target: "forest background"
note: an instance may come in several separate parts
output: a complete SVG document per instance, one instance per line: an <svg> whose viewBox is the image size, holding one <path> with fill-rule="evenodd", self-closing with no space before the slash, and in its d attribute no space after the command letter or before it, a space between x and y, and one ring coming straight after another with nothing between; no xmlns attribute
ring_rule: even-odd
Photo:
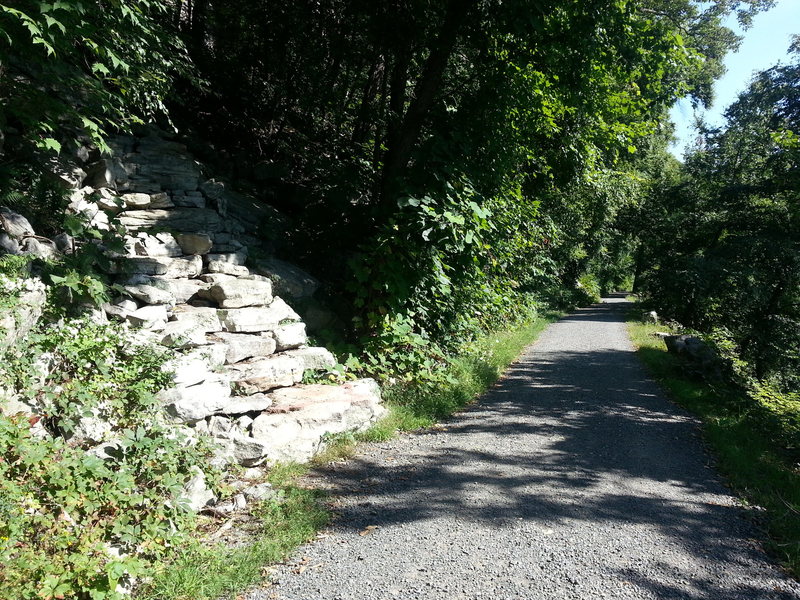
<svg viewBox="0 0 800 600"><path fill-rule="evenodd" d="M0 7L0 187L4 203L25 211L45 234L58 228L64 200L49 188L41 165L89 139L104 151L104 136L149 122L177 130L208 165L287 214L294 225L279 251L324 280L324 301L337 312L341 327L322 335L353 356L351 367L397 381L433 378L446 357L487 331L512 323L537 308L586 302L611 289L634 288L665 316L706 334L732 360L739 378L766 394L790 394L797 390L800 355L798 276L798 59L761 73L726 113L726 127L706 130L682 165L666 152L672 130L666 114L679 96L707 105L724 56L740 41L722 22L733 13L744 26L769 0L668 0L406 1L312 0L293 3L129 0L45 3L23 0Z"/></svg>

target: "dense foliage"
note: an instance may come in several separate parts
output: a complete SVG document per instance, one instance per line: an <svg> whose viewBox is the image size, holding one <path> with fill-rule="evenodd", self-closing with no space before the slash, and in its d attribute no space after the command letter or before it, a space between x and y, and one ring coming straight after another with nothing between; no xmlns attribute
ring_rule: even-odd
<svg viewBox="0 0 800 600"><path fill-rule="evenodd" d="M637 201L640 183L628 173L630 159L659 129L665 110L679 95L692 94L699 102L709 99L712 79L721 72L721 58L738 40L720 21L737 8L742 20L769 2L665 0L521 1L384 2L302 1L289 3L194 0L178 18L191 56L208 88L205 94L184 94L174 111L178 123L187 112L204 140L214 141L219 168L255 182L269 200L295 219L297 232L284 252L326 278L332 301L351 328L350 335L373 355L418 352L432 357L509 318L535 301L591 299L600 289L622 284L630 266L630 250L613 231L616 215Z"/></svg>
<svg viewBox="0 0 800 600"><path fill-rule="evenodd" d="M654 189L646 208L645 228L641 240L643 268L641 286L664 313L686 325L714 335L722 346L744 361L743 373L785 391L797 390L800 382L800 137L800 65L796 52L793 62L759 73L745 93L726 110L727 126L706 131L700 143L688 154L679 178Z"/></svg>

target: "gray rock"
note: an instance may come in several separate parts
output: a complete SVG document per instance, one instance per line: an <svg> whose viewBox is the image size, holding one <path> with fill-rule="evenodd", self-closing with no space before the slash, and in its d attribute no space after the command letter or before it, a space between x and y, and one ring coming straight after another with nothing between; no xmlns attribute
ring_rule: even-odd
<svg viewBox="0 0 800 600"><path fill-rule="evenodd" d="M194 465L189 469L192 474L191 478L187 481L183 488L183 494L181 498L181 504L194 513L213 503L216 501L216 497L212 491L207 487L205 475L198 466Z"/></svg>
<svg viewBox="0 0 800 600"><path fill-rule="evenodd" d="M237 280L238 278L233 275L229 275L221 273L204 273L198 278L207 283L212 284L221 282Z"/></svg>
<svg viewBox="0 0 800 600"><path fill-rule="evenodd" d="M149 194L141 193L128 193L121 196L122 201L126 209L139 209L148 207L151 203L151 198Z"/></svg>
<svg viewBox="0 0 800 600"><path fill-rule="evenodd" d="M260 357L228 366L228 372L238 394L249 395L269 390L277 387L290 386L301 381L303 376L303 363L298 359L281 355L266 357Z"/></svg>
<svg viewBox="0 0 800 600"><path fill-rule="evenodd" d="M216 211L209 209L183 208L175 208L170 210L157 209L141 210L130 210L122 212L118 217L119 222L128 229L135 230L157 227L174 229L181 232L196 233L201 232L212 233L221 231L223 226L222 220Z"/></svg>
<svg viewBox="0 0 800 600"><path fill-rule="evenodd" d="M226 363L230 364L239 362L248 358L263 356L267 356L273 354L276 348L275 340L270 337L244 333L235 333L221 332L214 334L214 338L224 343L228 348L226 355Z"/></svg>
<svg viewBox="0 0 800 600"><path fill-rule="evenodd" d="M111 272L152 275L159 275L170 278L190 278L198 276L202 269L202 260L197 256L172 258L168 257L154 257L136 256L117 261Z"/></svg>
<svg viewBox="0 0 800 600"><path fill-rule="evenodd" d="M87 175L83 182L83 186L88 186L96 189L109 187L114 188L124 185L128 180L129 175L125 166L120 159L116 157L104 158L92 164L85 167Z"/></svg>
<svg viewBox="0 0 800 600"><path fill-rule="evenodd" d="M301 348L284 352L283 355L292 357L299 360L302 363L304 370L326 370L332 367L336 364L336 360L332 353L326 349L321 347L309 347L307 348Z"/></svg>
<svg viewBox="0 0 800 600"><path fill-rule="evenodd" d="M152 235L143 232L139 232L135 237L129 237L126 243L126 249L130 255L138 256L159 257L178 257L184 254L181 248L171 234L163 232Z"/></svg>
<svg viewBox="0 0 800 600"><path fill-rule="evenodd" d="M53 238L53 241L58 251L64 254L70 254L74 252L75 246L73 237L66 233L60 233Z"/></svg>
<svg viewBox="0 0 800 600"><path fill-rule="evenodd" d="M0 314L0 351L13 345L28 335L38 322L41 317L46 301L46 293L43 285L36 289L24 292L19 296L16 307L13 311L5 311Z"/></svg>
<svg viewBox="0 0 800 600"><path fill-rule="evenodd" d="M227 404L218 411L219 414L232 415L263 411L270 407L273 403L272 399L269 395L262 393L257 393L249 396L237 396L231 397Z"/></svg>
<svg viewBox="0 0 800 600"><path fill-rule="evenodd" d="M176 298L168 292L150 285L131 285L123 287L127 293L138 300L146 304L156 304L174 306L176 303Z"/></svg>
<svg viewBox="0 0 800 600"><path fill-rule="evenodd" d="M230 432L234 424L230 418L218 416L212 416L207 419L208 425L208 430L211 435L221 435Z"/></svg>
<svg viewBox="0 0 800 600"><path fill-rule="evenodd" d="M107 188L102 188L96 191L90 187L84 187L79 192L90 202L94 202L102 210L109 213L116 214L125 208L123 199L116 195Z"/></svg>
<svg viewBox="0 0 800 600"><path fill-rule="evenodd" d="M80 418L75 427L66 437L67 440L74 444L100 443L113 431L113 425L107 420L99 416L85 416Z"/></svg>
<svg viewBox="0 0 800 600"><path fill-rule="evenodd" d="M205 255L211 250L213 243L212 239L208 234L202 233L180 233L175 236L176 240L184 254L191 255Z"/></svg>
<svg viewBox="0 0 800 600"><path fill-rule="evenodd" d="M257 273L268 277L272 280L276 295L299 299L310 298L319 287L319 281L301 269L277 258L270 258L257 262L254 268Z"/></svg>
<svg viewBox="0 0 800 600"><path fill-rule="evenodd" d="M360 380L339 386L305 385L276 390L270 393L275 403L266 412L255 419L251 427L253 437L268 446L266 454L268 460L305 462L324 446L324 440L328 435L353 430L364 430L386 413L381 405L377 385L373 380Z"/></svg>
<svg viewBox="0 0 800 600"><path fill-rule="evenodd" d="M184 356L189 357L199 358L207 362L212 370L220 370L225 363L228 347L223 343L212 342L212 343L191 350Z"/></svg>
<svg viewBox="0 0 800 600"><path fill-rule="evenodd" d="M246 251L217 254L209 254L205 257L208 262L224 262L236 265L243 265L246 263L248 255Z"/></svg>
<svg viewBox="0 0 800 600"><path fill-rule="evenodd" d="M206 336L205 332L200 329L195 328L192 323L185 321L171 321L166 324L161 332L161 336L160 343L165 346L176 348L185 348L205 345L210 343Z"/></svg>
<svg viewBox="0 0 800 600"><path fill-rule="evenodd" d="M247 508L247 498L242 494L236 494L229 500L218 504L214 506L213 511L216 514L229 514L242 511Z"/></svg>
<svg viewBox="0 0 800 600"><path fill-rule="evenodd" d="M82 215L88 222L90 226L100 230L108 230L110 227L110 222L108 214L96 203L87 200L80 191L73 193L68 207L68 211L73 213Z"/></svg>
<svg viewBox="0 0 800 600"><path fill-rule="evenodd" d="M242 493L248 501L255 501L276 500L281 498L282 494L272 488L270 483L265 482L265 483L256 484L243 489Z"/></svg>
<svg viewBox="0 0 800 600"><path fill-rule="evenodd" d="M227 332L253 332L272 331L289 321L299 321L300 317L280 297L276 297L268 307L253 307L233 309L220 309L218 314L223 327Z"/></svg>
<svg viewBox="0 0 800 600"><path fill-rule="evenodd" d="M265 461L269 446L264 442L239 433L228 433L215 437L214 441L219 447L219 456L220 456L244 466L257 466Z"/></svg>
<svg viewBox="0 0 800 600"><path fill-rule="evenodd" d="M246 415L242 415L236 419L236 427L242 432L247 432L250 428L252 424L254 419Z"/></svg>
<svg viewBox="0 0 800 600"><path fill-rule="evenodd" d="M153 209L157 209L174 208L175 206L170 197L167 193L162 192L150 193L150 201L149 208Z"/></svg>
<svg viewBox="0 0 800 600"><path fill-rule="evenodd" d="M215 301L221 308L238 308L250 306L261 306L268 305L273 301L271 281L244 280L232 279L226 281L222 281L212 284L207 291L203 292L203 296Z"/></svg>
<svg viewBox="0 0 800 600"><path fill-rule="evenodd" d="M234 264L230 262L214 260L207 263L206 268L210 273L217 273L235 276L236 277L247 277L250 273L248 268L244 266Z"/></svg>
<svg viewBox="0 0 800 600"><path fill-rule="evenodd" d="M281 414L270 414L266 413L257 417L251 426L253 438L266 446L265 455L273 460L285 460L289 462L304 462L310 459L319 444L319 440L314 441L310 439L302 437L302 427L299 421Z"/></svg>
<svg viewBox="0 0 800 600"><path fill-rule="evenodd" d="M172 192L172 201L174 205L179 207L202 208L206 208L206 203L205 199L201 194L196 196L185 193Z"/></svg>
<svg viewBox="0 0 800 600"><path fill-rule="evenodd" d="M206 379L201 383L188 387L171 388L158 393L158 397L164 404L168 413L187 423L195 422L217 413L227 402L230 396L230 385L227 379L217 374Z"/></svg>
<svg viewBox="0 0 800 600"><path fill-rule="evenodd" d="M281 352L292 349L297 348L306 344L307 338L305 324L301 322L297 322L279 326L272 331L276 344L276 351Z"/></svg>
<svg viewBox="0 0 800 600"><path fill-rule="evenodd" d="M3 231L0 231L0 254L9 254L16 255L20 253L20 246L17 240L13 238Z"/></svg>
<svg viewBox="0 0 800 600"><path fill-rule="evenodd" d="M164 327L168 318L167 306L163 305L152 305L142 307L131 313L125 318L133 325L144 329L157 330Z"/></svg>
<svg viewBox="0 0 800 600"><path fill-rule="evenodd" d="M216 309L208 307L196 307L184 305L175 308L171 320L189 324L196 329L206 333L210 333L222 331L222 326Z"/></svg>
<svg viewBox="0 0 800 600"><path fill-rule="evenodd" d="M20 254L27 254L42 259L50 259L56 257L59 253L54 242L40 238L28 237L22 240L19 250Z"/></svg>
<svg viewBox="0 0 800 600"><path fill-rule="evenodd" d="M0 229L3 229L10 237L18 240L24 236L29 235L34 235L35 233L28 220L23 216L4 206L0 208Z"/></svg>

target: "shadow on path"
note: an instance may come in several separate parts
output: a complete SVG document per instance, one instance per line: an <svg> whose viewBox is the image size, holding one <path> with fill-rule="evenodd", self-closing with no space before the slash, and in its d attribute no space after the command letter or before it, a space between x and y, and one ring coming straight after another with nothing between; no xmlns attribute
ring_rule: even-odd
<svg viewBox="0 0 800 600"><path fill-rule="evenodd" d="M585 308L559 321L557 331L530 349L478 403L435 430L418 433L387 444L384 452L373 449L345 463L325 469L324 478L339 501L334 529L348 534L370 525L389 526L447 518L448 514L495 531L518 528L523 524L566 532L618 529L641 545L651 564L660 564L658 578L642 569L615 567L619 576L661 598L798 598L797 594L779 586L766 591L762 583L752 581L770 568L759 547L749 539L755 532L707 464L694 421L666 400L646 374L620 332L624 303ZM740 570L736 583L721 583L717 571ZM577 344L561 338L573 336L578 331ZM660 558L658 544L668 546Z"/></svg>

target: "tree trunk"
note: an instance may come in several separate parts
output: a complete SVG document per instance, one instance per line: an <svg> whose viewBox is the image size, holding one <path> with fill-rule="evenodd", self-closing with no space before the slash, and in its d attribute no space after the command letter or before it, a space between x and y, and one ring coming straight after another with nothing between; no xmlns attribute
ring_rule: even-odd
<svg viewBox="0 0 800 600"><path fill-rule="evenodd" d="M391 135L383 166L380 203L380 212L384 217L393 211L394 193L397 179L407 165L424 122L442 86L444 72L457 40L461 28L477 0L450 0L447 7L445 17L438 35L432 45L421 76L414 89L414 95L395 135ZM392 108L396 108L399 99L392 90Z"/></svg>

